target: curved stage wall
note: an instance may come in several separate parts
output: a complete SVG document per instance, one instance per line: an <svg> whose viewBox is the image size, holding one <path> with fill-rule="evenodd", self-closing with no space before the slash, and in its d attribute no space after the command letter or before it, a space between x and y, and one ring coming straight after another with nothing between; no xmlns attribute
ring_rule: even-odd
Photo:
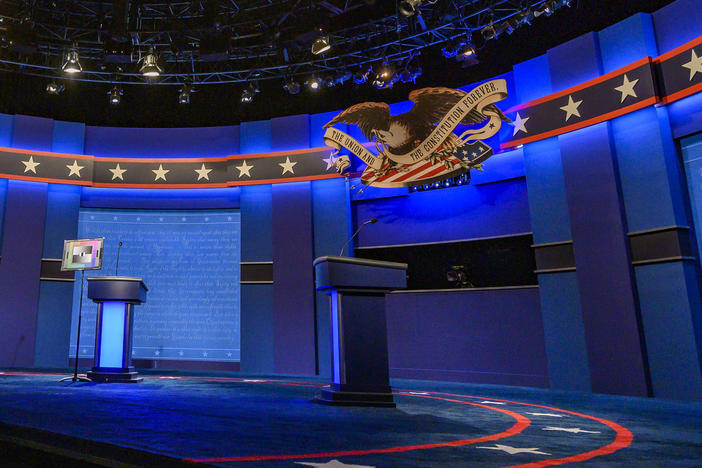
<svg viewBox="0 0 702 468"><path fill-rule="evenodd" d="M694 0L680 0L653 14L639 14L599 32L587 34L549 50L547 54L517 65L505 76L511 93L504 109L564 91L573 96L591 79L602 85L609 74L649 56L670 67L685 88L660 97L640 108L611 113L590 125L525 141L523 147L493 156L469 186L423 192L371 189L358 196L342 178L247 185L229 188L140 190L0 180L2 247L0 255L0 366L66 366L72 285L42 278L42 258L59 258L63 238L75 238L79 207L202 209L240 208L242 221L241 370L253 373L328 374L329 359L325 297L313 293L312 259L337 252L357 223L375 216L380 222L361 232L357 246L366 247L506 236L533 232L539 287L399 293L390 297L388 315L391 368L394 376L540 386L558 389L702 400L702 308L700 304L699 265L685 181L675 141L702 131L702 74L683 67L696 55L702 58L702 12ZM139 129L94 127L27 116L0 116L0 146L108 158L209 158L291 151L322 146L322 127L335 113L293 116L224 127L189 129ZM543 115L515 109L531 117L527 129ZM392 113L400 113L409 103L392 104ZM659 76L664 88L675 84ZM362 140L354 126L347 131ZM583 116L590 109L584 97Z"/></svg>

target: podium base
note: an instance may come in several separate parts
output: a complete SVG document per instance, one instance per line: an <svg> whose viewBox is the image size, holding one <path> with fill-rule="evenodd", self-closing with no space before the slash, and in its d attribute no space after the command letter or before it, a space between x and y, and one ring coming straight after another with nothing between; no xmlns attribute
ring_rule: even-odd
<svg viewBox="0 0 702 468"><path fill-rule="evenodd" d="M321 389L320 393L313 399L317 403L328 405L345 406L383 407L392 408L396 407L392 393L351 392L345 391L338 391L327 389Z"/></svg>
<svg viewBox="0 0 702 468"><path fill-rule="evenodd" d="M104 369L94 368L86 374L88 378L97 383L136 383L142 381L144 378L138 377L138 372L131 370L126 370L123 372L105 371Z"/></svg>

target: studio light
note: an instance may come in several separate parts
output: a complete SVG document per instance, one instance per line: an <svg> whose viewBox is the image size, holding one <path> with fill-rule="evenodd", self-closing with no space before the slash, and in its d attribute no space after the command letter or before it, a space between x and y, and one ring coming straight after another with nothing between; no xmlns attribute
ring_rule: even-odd
<svg viewBox="0 0 702 468"><path fill-rule="evenodd" d="M311 49L312 54L317 55L321 54L331 49L330 39L328 35L320 35L313 43ZM320 28L319 32L323 34L323 32Z"/></svg>
<svg viewBox="0 0 702 468"><path fill-rule="evenodd" d="M461 63L463 68L473 65L477 64L478 62L477 54L474 47L471 43L467 42L462 45L459 52L456 56L456 60Z"/></svg>
<svg viewBox="0 0 702 468"><path fill-rule="evenodd" d="M342 85L352 77L352 73L350 71L346 70L342 70L338 72L337 72L334 77L335 84L340 85Z"/></svg>
<svg viewBox="0 0 702 468"><path fill-rule="evenodd" d="M445 46L441 49L442 55L445 58L451 58L455 57L458 53L459 49L459 45L457 43L453 42Z"/></svg>
<svg viewBox="0 0 702 468"><path fill-rule="evenodd" d="M109 99L109 103L112 105L119 105L121 101L121 96L123 95L123 91L121 87L118 85L114 85L110 91L108 93Z"/></svg>
<svg viewBox="0 0 702 468"><path fill-rule="evenodd" d="M486 41L497 38L497 32L494 26L495 25L491 23L483 28L481 31L481 33L483 37Z"/></svg>
<svg viewBox="0 0 702 468"><path fill-rule="evenodd" d="M256 93L260 92L258 86L254 83L249 83L242 92L241 97L241 103L248 103L252 102Z"/></svg>
<svg viewBox="0 0 702 468"><path fill-rule="evenodd" d="M552 8L551 7L551 2L544 2L536 7L534 10L534 16L537 17L544 15L546 16L550 16L553 12Z"/></svg>
<svg viewBox="0 0 702 468"><path fill-rule="evenodd" d="M469 280L465 270L466 270L465 266L461 265L451 265L447 270L446 277L448 282L454 287L458 288L475 287Z"/></svg>
<svg viewBox="0 0 702 468"><path fill-rule="evenodd" d="M400 2L399 11L402 15L407 17L412 16L417 12L417 7L421 6L424 0L404 0Z"/></svg>
<svg viewBox="0 0 702 468"><path fill-rule="evenodd" d="M534 17L534 13L530 10L526 10L520 12L515 15L515 20L518 26L530 25Z"/></svg>
<svg viewBox="0 0 702 468"><path fill-rule="evenodd" d="M283 87L289 94L294 95L298 94L300 90L300 84L293 79L289 78L285 80Z"/></svg>
<svg viewBox="0 0 702 468"><path fill-rule="evenodd" d="M142 65L140 68L140 72L143 76L150 77L155 77L159 76L162 71L158 64L158 59L155 53L153 48L151 48L148 54L144 56Z"/></svg>
<svg viewBox="0 0 702 468"><path fill-rule="evenodd" d="M318 90L320 87L320 80L313 75L306 83L309 88L310 89L314 91Z"/></svg>
<svg viewBox="0 0 702 468"><path fill-rule="evenodd" d="M393 69L387 61L382 64L378 70L372 83L375 88L379 89L383 89L392 88L394 84L398 78L395 74Z"/></svg>
<svg viewBox="0 0 702 468"><path fill-rule="evenodd" d="M408 83L410 82L415 83L417 78L421 76L423 70L418 66L410 62L400 73L398 79L403 83Z"/></svg>
<svg viewBox="0 0 702 468"><path fill-rule="evenodd" d="M178 100L179 104L190 104L190 98L191 94L194 90L191 83L184 83L179 92Z"/></svg>
<svg viewBox="0 0 702 468"><path fill-rule="evenodd" d="M46 85L46 90L48 94L55 95L59 95L65 88L64 84L62 83L58 83L54 80L52 81Z"/></svg>
<svg viewBox="0 0 702 468"><path fill-rule="evenodd" d="M353 76L353 82L358 85L362 84L366 82L371 71L371 67L367 66L361 66L356 72Z"/></svg>
<svg viewBox="0 0 702 468"><path fill-rule="evenodd" d="M64 59L62 66L62 70L67 73L72 74L80 73L82 71L82 67L79 61L79 56L77 47L74 45L67 53Z"/></svg>

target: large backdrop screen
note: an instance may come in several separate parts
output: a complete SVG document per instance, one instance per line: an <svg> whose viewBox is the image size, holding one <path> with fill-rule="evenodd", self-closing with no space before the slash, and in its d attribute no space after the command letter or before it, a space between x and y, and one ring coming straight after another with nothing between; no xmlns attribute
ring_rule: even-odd
<svg viewBox="0 0 702 468"><path fill-rule="evenodd" d="M119 276L142 277L149 290L146 303L135 308L133 347L133 358L220 361L240 361L240 287L239 283L240 239L240 214L238 210L196 211L159 211L82 209L79 218L78 238L105 237L102 270L85 271L85 276L114 276L119 242L123 243L119 258ZM94 356L96 305L87 298L87 280L83 296L83 314L79 356L89 358ZM75 281L70 356L75 356L75 347L80 290L80 281Z"/></svg>

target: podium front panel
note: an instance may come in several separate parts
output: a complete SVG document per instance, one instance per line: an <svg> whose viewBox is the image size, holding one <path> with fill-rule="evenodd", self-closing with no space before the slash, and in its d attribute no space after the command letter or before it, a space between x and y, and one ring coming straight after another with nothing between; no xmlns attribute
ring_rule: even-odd
<svg viewBox="0 0 702 468"><path fill-rule="evenodd" d="M118 368L123 367L124 344L125 330L125 310L126 304L123 302L105 302L100 305L101 309L101 321L99 359L99 367Z"/></svg>

